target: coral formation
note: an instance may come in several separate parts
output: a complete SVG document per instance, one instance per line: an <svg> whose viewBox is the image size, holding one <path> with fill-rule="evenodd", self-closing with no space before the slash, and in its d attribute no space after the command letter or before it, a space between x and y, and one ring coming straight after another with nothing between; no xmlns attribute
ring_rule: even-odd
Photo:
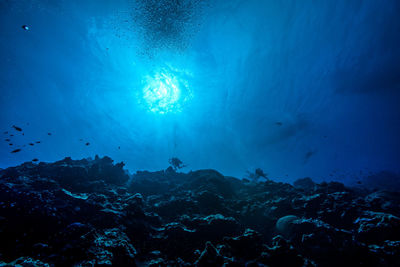
<svg viewBox="0 0 400 267"><path fill-rule="evenodd" d="M399 192L356 190L335 182L317 184L308 178L297 181L294 186L269 180L257 183L224 176L214 170L202 170L185 173L177 172L171 168L156 172L139 171L131 177L124 171L122 163L114 164L110 157L74 160L68 158L52 163L26 163L0 171L0 266L229 266L348 266L352 265L375 266L400 266L400 196Z"/></svg>

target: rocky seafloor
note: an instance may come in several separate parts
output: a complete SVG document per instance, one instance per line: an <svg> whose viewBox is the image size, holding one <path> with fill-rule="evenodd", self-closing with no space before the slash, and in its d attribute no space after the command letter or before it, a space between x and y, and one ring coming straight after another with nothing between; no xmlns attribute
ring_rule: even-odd
<svg viewBox="0 0 400 267"><path fill-rule="evenodd" d="M130 176L123 170L123 164L116 164L108 157L93 159L73 160L69 158L53 163L27 163L0 171L0 266L235 266L400 266L400 192L348 188L337 182L316 184L309 179L298 180L293 185L271 181L257 182L227 177L214 170L202 170L185 173L175 172L171 167L164 171L152 172L143 171Z"/></svg>

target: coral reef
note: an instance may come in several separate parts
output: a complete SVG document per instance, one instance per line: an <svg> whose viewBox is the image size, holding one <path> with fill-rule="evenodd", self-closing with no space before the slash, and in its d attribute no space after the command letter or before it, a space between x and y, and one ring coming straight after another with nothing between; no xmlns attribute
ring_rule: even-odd
<svg viewBox="0 0 400 267"><path fill-rule="evenodd" d="M131 177L124 171L122 163L116 164L108 157L93 159L73 160L69 158L53 163L25 163L19 166L0 170L0 266L229 266L348 266L352 265L373 266L400 266L400 192L357 190L336 182L317 184L308 178L297 181L294 186L269 180L262 182L252 182L224 176L214 170L202 170L185 173L178 173L171 167L164 171L153 172L139 171Z"/></svg>

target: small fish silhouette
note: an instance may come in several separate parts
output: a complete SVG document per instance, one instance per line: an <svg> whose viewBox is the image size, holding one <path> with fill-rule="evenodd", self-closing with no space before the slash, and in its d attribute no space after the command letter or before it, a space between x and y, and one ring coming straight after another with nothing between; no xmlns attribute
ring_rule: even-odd
<svg viewBox="0 0 400 267"><path fill-rule="evenodd" d="M12 153L16 153L21 151L21 149L16 149L12 151L10 152Z"/></svg>
<svg viewBox="0 0 400 267"><path fill-rule="evenodd" d="M21 128L17 126L13 125L12 127L16 130L18 131L22 131L22 128Z"/></svg>
<svg viewBox="0 0 400 267"><path fill-rule="evenodd" d="M31 160L34 162L37 162L38 160L39 159L35 158Z"/></svg>
<svg viewBox="0 0 400 267"><path fill-rule="evenodd" d="M91 144L88 142L87 141L86 146L89 146Z"/></svg>

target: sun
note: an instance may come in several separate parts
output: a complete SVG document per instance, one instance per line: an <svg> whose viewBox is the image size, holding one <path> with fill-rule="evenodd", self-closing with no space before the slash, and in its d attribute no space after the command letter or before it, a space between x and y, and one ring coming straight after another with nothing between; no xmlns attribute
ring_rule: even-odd
<svg viewBox="0 0 400 267"><path fill-rule="evenodd" d="M149 111L161 114L165 114L171 112L180 112L182 105L189 97L187 84L177 79L177 77L171 74L164 72L160 72L152 76L147 76L145 80L145 85L143 89L143 99Z"/></svg>

